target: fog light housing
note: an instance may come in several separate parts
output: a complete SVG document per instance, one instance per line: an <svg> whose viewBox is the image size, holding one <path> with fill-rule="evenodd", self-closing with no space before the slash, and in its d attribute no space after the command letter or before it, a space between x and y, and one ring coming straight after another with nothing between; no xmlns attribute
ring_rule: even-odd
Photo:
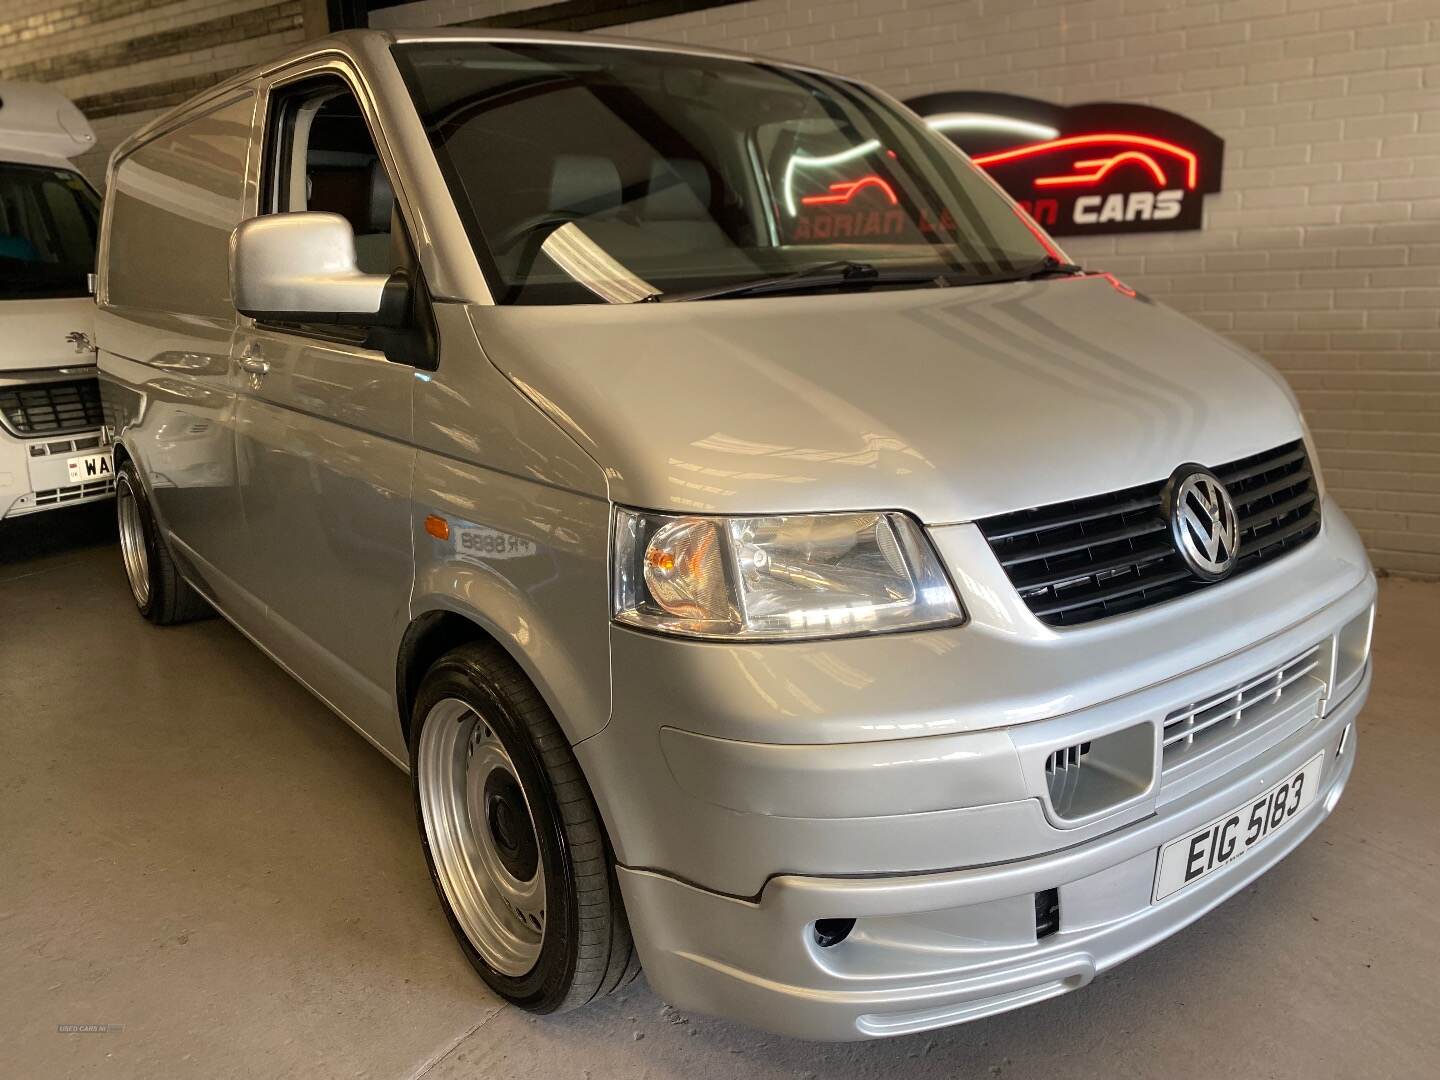
<svg viewBox="0 0 1440 1080"><path fill-rule="evenodd" d="M856 920L852 918L828 918L817 920L814 925L814 937L817 945L823 948L830 948L843 942L854 928Z"/></svg>
<svg viewBox="0 0 1440 1080"><path fill-rule="evenodd" d="M1058 889L1050 889L1034 894L1036 941L1042 940L1058 932L1060 925L1060 908L1058 894Z"/></svg>
<svg viewBox="0 0 1440 1080"><path fill-rule="evenodd" d="M1329 703L1341 702L1361 681L1370 655L1375 608L1372 604L1368 609L1350 620L1333 638L1332 672Z"/></svg>

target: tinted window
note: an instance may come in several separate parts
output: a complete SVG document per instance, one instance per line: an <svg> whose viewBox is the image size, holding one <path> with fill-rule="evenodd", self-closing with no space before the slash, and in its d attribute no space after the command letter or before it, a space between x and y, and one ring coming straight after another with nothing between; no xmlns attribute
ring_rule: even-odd
<svg viewBox="0 0 1440 1080"><path fill-rule="evenodd" d="M99 198L79 175L70 170L0 163L0 299L79 296L88 295L88 275L93 269L99 214Z"/></svg>
<svg viewBox="0 0 1440 1080"><path fill-rule="evenodd" d="M254 106L254 95L249 95L188 122L139 147L118 164L109 197L112 201L107 283L110 303L232 320L228 263L229 236L242 218L244 180Z"/></svg>
<svg viewBox="0 0 1440 1080"><path fill-rule="evenodd" d="M1033 263L1047 252L989 181L919 121L866 89L844 80L777 66L643 50L563 44L457 42L398 46L395 51L444 173L501 302L574 302L594 299L539 250L544 238L562 223L573 222L608 255L664 292L709 287L838 259L986 275Z"/></svg>

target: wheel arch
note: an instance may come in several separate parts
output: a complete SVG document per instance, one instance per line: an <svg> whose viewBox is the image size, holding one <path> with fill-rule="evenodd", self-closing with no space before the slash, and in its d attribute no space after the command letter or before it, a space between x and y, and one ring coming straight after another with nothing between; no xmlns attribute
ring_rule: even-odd
<svg viewBox="0 0 1440 1080"><path fill-rule="evenodd" d="M128 463L132 466L142 494L147 502L148 510L163 535L169 534L153 492L151 478L147 475L140 455L130 449L123 440L117 437L112 448L112 467L117 480L122 465Z"/></svg>
<svg viewBox="0 0 1440 1080"><path fill-rule="evenodd" d="M442 604L430 607L412 618L401 637L396 659L395 697L404 745L409 746L414 705L425 674L444 655L459 646L473 642L492 642L515 662L542 698L571 745L579 741L554 688L539 669L535 659L526 650L517 647L513 637L472 611Z"/></svg>
<svg viewBox="0 0 1440 1080"><path fill-rule="evenodd" d="M497 637L477 621L458 612L444 609L432 609L413 618L402 636L396 662L396 700L404 746L409 746L414 705L425 674L445 654L466 643L477 641L490 641L504 648Z"/></svg>

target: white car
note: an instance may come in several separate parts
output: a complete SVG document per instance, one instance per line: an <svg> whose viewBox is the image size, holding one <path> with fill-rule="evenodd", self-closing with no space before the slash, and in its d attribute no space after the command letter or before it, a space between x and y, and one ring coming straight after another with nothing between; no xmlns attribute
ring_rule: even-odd
<svg viewBox="0 0 1440 1080"><path fill-rule="evenodd" d="M100 216L100 197L69 160L94 146L95 136L83 115L68 99L50 88L20 83L0 83L0 519L111 497L114 491L111 456L105 439L91 337L94 307L89 288Z"/></svg>

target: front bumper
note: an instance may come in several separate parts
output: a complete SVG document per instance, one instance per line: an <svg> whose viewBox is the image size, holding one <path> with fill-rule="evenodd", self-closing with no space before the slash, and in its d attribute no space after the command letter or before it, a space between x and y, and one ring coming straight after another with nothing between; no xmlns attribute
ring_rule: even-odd
<svg viewBox="0 0 1440 1080"><path fill-rule="evenodd" d="M612 707L609 725L574 748L606 822L618 864L662 873L714 892L751 899L775 876L887 876L1026 859L1082 844L1145 819L1175 800L1216 783L1306 728L1316 714L1315 693L1337 702L1348 696L1356 676L1341 677L1262 724L1177 769L1157 758L1130 801L1099 814L1065 814L1048 797L1045 758L1053 751L1147 724L1278 668L1332 638L1371 610L1376 590L1363 547L1337 507L1330 506L1321 536L1289 556L1239 579L1173 603L1060 633L1042 626L1026 612L986 611L983 596L1003 597L1000 583L976 579L987 558L995 574L1004 574L988 552L946 561L970 574L961 585L973 619L962 628L825 642L739 646L678 640L617 628L612 631Z"/></svg>
<svg viewBox="0 0 1440 1080"><path fill-rule="evenodd" d="M22 439L0 428L0 520L112 498L114 493L113 476L75 483L70 479L67 464L70 459L110 451L102 432L98 430Z"/></svg>
<svg viewBox="0 0 1440 1080"><path fill-rule="evenodd" d="M724 896L652 871L622 867L620 883L647 975L656 992L679 1007L732 1017L780 1034L826 1040L850 1040L917 1032L971 1020L1036 1002L1086 985L1098 974L1173 934L1257 878L1302 842L1334 808L1353 767L1356 739L1352 726L1368 693L1370 676L1367 666L1358 686L1311 725L1215 782L1171 801L1143 820L1076 846L1021 860L946 872L866 878L773 877L753 900ZM1238 807L1297 769L1319 752L1325 755L1320 792L1300 814L1233 863L1156 904L1151 901L1159 847ZM1037 942L1034 921L1034 894L1058 889L1060 931ZM822 950L811 932L816 919L856 918L855 928L842 944Z"/></svg>
<svg viewBox="0 0 1440 1080"><path fill-rule="evenodd" d="M71 398L45 398L37 405L32 394L56 383L71 384L94 382L96 369L93 364L76 365L0 372L0 390L32 396L31 404L19 408L24 416L33 408L39 421L30 426L13 426L9 420L0 420L0 520L110 498L114 492L113 475L99 475L77 481L71 477L68 462L111 449L103 429L53 431L48 434L26 434L27 431L69 427L73 423L93 422L97 416ZM70 302L52 302L63 308Z"/></svg>
<svg viewBox="0 0 1440 1080"><path fill-rule="evenodd" d="M657 991L677 1005L737 1017L780 1032L829 1039L865 1038L957 1023L1065 991L1178 929L1248 882L1301 841L1334 804L1351 764L1336 752L1368 689L1367 649L1376 588L1363 547L1339 508L1328 501L1320 537L1233 582L1136 613L1058 632L1026 612L972 525L931 530L972 614L964 628L825 642L746 646L685 642L619 629L612 631L612 714L608 727L574 747L608 826L641 958ZM1236 863L1152 905L1157 849L1249 800L1322 751L1329 755L1320 799ZM1053 786L1050 763L1066 748L1090 756L1079 776L1119 775L1118 796L1078 807ZM1211 729L1221 737L1167 746L1177 722L1239 695L1244 720ZM812 925L819 919L857 919L854 931L840 946L820 950ZM1060 931L1040 937L1035 893L1059 890Z"/></svg>

